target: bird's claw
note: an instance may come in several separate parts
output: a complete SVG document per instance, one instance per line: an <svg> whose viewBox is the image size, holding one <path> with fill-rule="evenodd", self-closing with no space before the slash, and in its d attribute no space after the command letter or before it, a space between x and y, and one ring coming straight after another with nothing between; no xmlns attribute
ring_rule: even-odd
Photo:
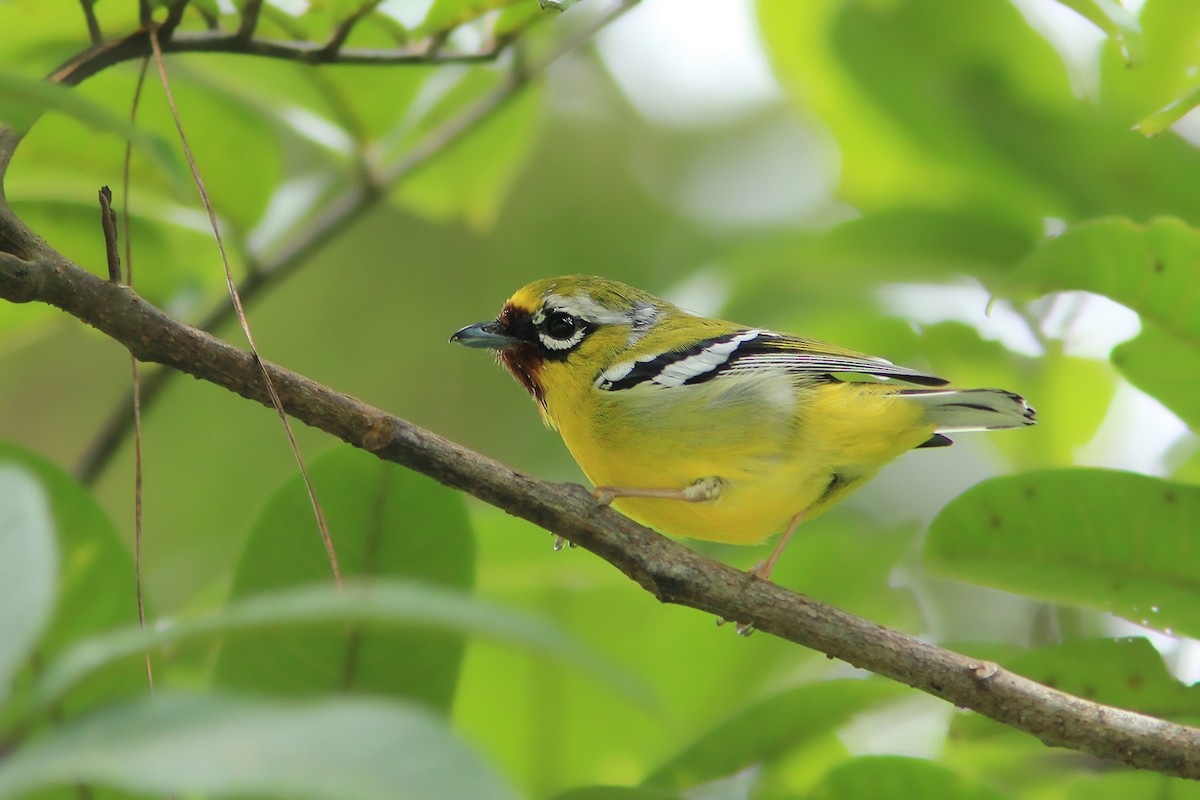
<svg viewBox="0 0 1200 800"><path fill-rule="evenodd" d="M735 632L740 636L747 637L754 632L755 628L753 623L740 623L735 623ZM728 624L728 620L721 617L716 617L716 626L721 627Z"/></svg>
<svg viewBox="0 0 1200 800"><path fill-rule="evenodd" d="M595 504L597 510L610 506L616 495L604 487L595 487L590 492Z"/></svg>

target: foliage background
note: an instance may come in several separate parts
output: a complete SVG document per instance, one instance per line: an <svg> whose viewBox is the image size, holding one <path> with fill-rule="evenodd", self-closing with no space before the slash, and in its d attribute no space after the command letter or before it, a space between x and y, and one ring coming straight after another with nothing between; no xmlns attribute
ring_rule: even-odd
<svg viewBox="0 0 1200 800"><path fill-rule="evenodd" d="M876 621L982 656L1084 696L1184 721L1194 719L1200 573L1192 549L1198 381L1200 242L1198 128L1185 113L1200 61L1200 12L1189 0L1156 0L1104 17L1101 3L991 0L761 0L749 8L749 59L764 71L736 82L739 5L644 0L590 45L555 64L496 116L345 228L251 307L251 323L264 356L544 478L582 478L517 386L478 354L445 345L452 330L492 315L510 292L531 279L570 271L614 276L702 311L826 339L974 384L1021 391L1040 409L1037 429L960 439L950 450L912 452L838 511L805 527L775 574L777 581ZM428 580L552 623L592 651L590 672L502 631L504 644L450 629L304 627L222 642L218 636L155 656L158 687L310 697L332 693L406 697L435 710L494 771L480 779L530 797L1021 797L1192 796L1190 783L1122 771L1061 751L763 635L741 640L691 610L663 606L586 552L552 553L546 534L306 430L298 433L349 572ZM173 84L189 137L241 269L284 246L318 203L499 83L513 58L479 66L323 67L208 54L170 57ZM275 414L202 382L176 379L145 417L145 591L153 620L192 620L259 592L324 580L327 568ZM31 452L69 473L128 388L128 355L111 341L45 308L3 305L0 309L0 435L9 458L75 499L88 523L60 524L59 617L89 608L77 631L50 630L64 642L135 620L131 560L115 545L88 572L78 553L102 542L132 542L132 442L126 442L86 496ZM15 212L75 261L103 273L95 189L119 183L123 143L65 114L47 114L20 147L4 187ZM222 273L185 180L137 150L131 204L137 290L181 318L195 320L224 293ZM0 2L0 75L33 80L87 43L76 3ZM68 697L66 719L144 691L141 662L127 658ZM86 82L77 93L123 117L137 70L124 63ZM598 9L585 2L532 28L523 39L527 59ZM174 142L161 90L149 83L138 127ZM293 22L318 41L352 4L316 4ZM473 3L397 4L416 30ZM134 29L132 3L95 5L105 30ZM715 557L748 568L766 551L697 545ZM163 786L99 773L94 781L153 793ZM254 791L323 791L317 786L266 784ZM1175 482L1077 468L1131 469ZM610 662L639 692L595 666ZM176 789L224 790L199 779ZM991 475L1017 476L962 493Z"/></svg>

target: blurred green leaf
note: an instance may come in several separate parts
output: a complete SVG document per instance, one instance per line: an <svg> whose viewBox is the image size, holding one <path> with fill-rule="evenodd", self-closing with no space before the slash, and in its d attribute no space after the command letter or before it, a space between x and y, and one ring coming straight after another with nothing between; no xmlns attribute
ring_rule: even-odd
<svg viewBox="0 0 1200 800"><path fill-rule="evenodd" d="M71 89L45 80L31 79L0 69L0 106L5 109L5 118L0 118L0 122L22 130L28 128L45 112L54 111L67 115L86 125L92 130L112 134L130 142L153 161L171 180L177 192L182 192L186 180L183 168L167 140L139 129L128 120Z"/></svg>
<svg viewBox="0 0 1200 800"><path fill-rule="evenodd" d="M881 680L840 679L814 683L791 689L753 704L686 746L682 752L659 767L644 780L645 787L669 790L682 790L739 772L755 764L771 761L813 739L829 733L846 724L857 713L902 694L906 689L898 684Z"/></svg>
<svg viewBox="0 0 1200 800"><path fill-rule="evenodd" d="M1144 324L1143 329L1138 336L1117 346L1111 354L1112 362L1132 384L1161 402L1195 431L1200 432L1200 344L1186 342L1164 331L1155 324Z"/></svg>
<svg viewBox="0 0 1200 800"><path fill-rule="evenodd" d="M984 340L973 327L958 322L944 322L924 327L916 347L930 358L935 373L951 378L954 384L1005 388L1022 394L1036 410L1041 424L1018 435L1002 433L989 437L988 441L1015 464L1024 467L1068 466L1073 464L1076 450L1091 440L1106 417L1117 386L1117 380L1111 368L1103 361L1066 355L1051 343L1048 352L1040 356L1028 356L1012 352L999 342Z"/></svg>
<svg viewBox="0 0 1200 800"><path fill-rule="evenodd" d="M812 800L858 800L869 797L873 800L911 800L916 797L925 800L999 800L1006 795L927 760L894 756L862 756L848 761L834 768L808 797Z"/></svg>
<svg viewBox="0 0 1200 800"><path fill-rule="evenodd" d="M37 646L38 670L28 666L18 674L16 694L21 702L6 705L0 719L33 694L33 685L43 666L83 637L137 620L132 558L105 513L94 498L59 467L12 444L0 443L0 468L17 469L35 477L45 495L42 500L51 519L51 535L56 538L59 563L56 599L53 572L48 584L39 586L36 592L48 592L53 613ZM70 718L80 709L146 689L145 667L138 663L104 671L59 702L59 713ZM34 565L27 566L21 576L34 580L37 573ZM0 590L13 586L12 579L0 580ZM0 569L15 561L7 556L0 560ZM8 602L0 602L0 609L21 607ZM39 597L29 586L27 602ZM30 612L28 619L33 622L37 615ZM9 503L0 503L0 509L9 507ZM7 633L0 641L9 641Z"/></svg>
<svg viewBox="0 0 1200 800"><path fill-rule="evenodd" d="M759 0L759 20L782 80L804 109L816 112L838 140L844 197L866 212L903 205L974 209L1014 223L1033 224L1049 216L1073 221L1115 212L1138 217L1169 213L1188 218L1200 215L1200 199L1188 188L1200 180L1200 164L1190 160L1191 145L1168 136L1149 142L1129 130L1134 120L1108 107L1081 103L1071 87L1063 59L1008 0L984 0L967 4L946 0L864 3L835 0L800 5L781 0Z"/></svg>
<svg viewBox="0 0 1200 800"><path fill-rule="evenodd" d="M1200 6L1190 0L1149 0L1140 8L1139 21L1143 36L1145 58L1139 61L1136 68L1130 68L1120 43L1111 38L1104 43L1101 57L1100 98L1104 106L1131 127L1141 119L1151 130L1141 131L1150 134L1154 129L1169 123L1166 117L1158 116L1178 104L1196 86L1194 68L1200 55Z"/></svg>
<svg viewBox="0 0 1200 800"><path fill-rule="evenodd" d="M433 0L425 17L413 34L423 37L449 31L468 21L475 19L490 11L528 2L528 0Z"/></svg>
<svg viewBox="0 0 1200 800"><path fill-rule="evenodd" d="M1145 60L1145 46L1141 29L1136 17L1124 8L1118 0L1056 0L1061 4L1073 10L1094 24L1117 43L1125 57L1126 64L1130 66L1140 65Z"/></svg>
<svg viewBox="0 0 1200 800"><path fill-rule="evenodd" d="M426 711L391 701L347 698L289 705L211 695L197 696L163 694L108 709L10 752L0 765L0 796L10 796L48 786L77 783L98 783L150 794L181 793L290 795L317 798L345 798L389 800L400 797L454 800L516 797L509 788L438 720Z"/></svg>
<svg viewBox="0 0 1200 800"><path fill-rule="evenodd" d="M1200 565L1190 554L1200 549L1191 521L1200 518L1200 488L1136 474L1094 469L1063 469L995 478L977 485L949 503L931 524L925 548L925 563L937 574L1063 604L1096 608L1160 630L1191 635L1200 632Z"/></svg>
<svg viewBox="0 0 1200 800"><path fill-rule="evenodd" d="M1157 800L1200 800L1200 784L1177 778L1172 778L1143 771L1082 775L1072 783L1066 796L1067 800L1128 800L1132 798L1153 798Z"/></svg>
<svg viewBox="0 0 1200 800"><path fill-rule="evenodd" d="M55 602L57 562L56 525L49 507L49 499L38 478L20 463L0 457L0 554L0 647L0 702L7 698L14 675L27 660L51 618Z"/></svg>
<svg viewBox="0 0 1200 800"><path fill-rule="evenodd" d="M435 220L443 220L460 217L477 230L489 228L494 222L507 191L534 150L542 115L543 91L532 85L511 99L484 121L474 125L467 134L399 184L391 193L392 199L404 207ZM496 75L472 71L443 99L443 109L432 111L428 123L444 118L444 114L451 108L457 111L475 101L496 84Z"/></svg>
<svg viewBox="0 0 1200 800"><path fill-rule="evenodd" d="M1197 85L1168 105L1144 118L1137 123L1136 130L1146 136L1157 136L1165 131L1189 113L1200 104L1200 85Z"/></svg>
<svg viewBox="0 0 1200 800"><path fill-rule="evenodd" d="M1108 218L1081 224L1043 242L1013 273L1005 293L1033 297L1057 291L1084 290L1104 295L1131 308L1172 334L1200 347L1200 233L1179 219L1158 218L1143 226L1123 218Z"/></svg>
<svg viewBox="0 0 1200 800"><path fill-rule="evenodd" d="M460 495L420 475L383 462L364 452L343 446L310 464L309 471L329 527L344 576L407 578L467 590L473 585L474 549L471 527ZM219 684L270 692L301 694L350 690L390 694L420 700L439 708L450 707L465 643L461 633L452 631L367 631L352 625L334 630L282 631L228 643L221 652L215 675ZM234 599L330 579L330 566L314 521L312 508L301 477L297 475L271 498L253 530L238 567L231 595Z"/></svg>
<svg viewBox="0 0 1200 800"><path fill-rule="evenodd" d="M127 628L81 640L48 667L37 688L37 703L46 705L103 666L145 652L209 636L254 633L256 638L303 626L344 630L344 623L356 623L361 632L377 635L397 628L451 631L526 649L573 665L637 699L645 700L643 690L624 674L558 630L540 621L456 592L417 584L368 582L359 584L347 583L340 589L324 586L277 591L236 601L220 612L150 630Z"/></svg>

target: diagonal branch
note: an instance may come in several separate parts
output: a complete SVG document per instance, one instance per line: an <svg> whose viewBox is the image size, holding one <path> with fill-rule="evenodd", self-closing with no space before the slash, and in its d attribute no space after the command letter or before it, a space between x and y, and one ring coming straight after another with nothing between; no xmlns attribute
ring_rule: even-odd
<svg viewBox="0 0 1200 800"><path fill-rule="evenodd" d="M752 622L759 630L820 651L1034 735L1047 744L1069 748L1173 776L1200 779L1200 729L1092 702L1041 685L989 663L967 657L872 623L815 600L712 561L625 518L610 509L598 509L582 487L548 483L524 475L381 410L280 367L266 363L287 413L344 441L464 491L565 538L603 558L663 602L689 606L724 618ZM254 357L206 333L176 321L130 291L84 271L42 243L34 258L25 260L0 252L0 297L16 302L38 301L54 305L121 342L140 360L166 364L265 405L271 405Z"/></svg>

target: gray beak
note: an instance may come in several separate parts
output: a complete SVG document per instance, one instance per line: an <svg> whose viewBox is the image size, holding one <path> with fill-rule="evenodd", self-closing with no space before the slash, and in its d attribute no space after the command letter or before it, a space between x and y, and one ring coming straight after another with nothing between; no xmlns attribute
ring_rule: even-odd
<svg viewBox="0 0 1200 800"><path fill-rule="evenodd" d="M492 320L471 325L463 328L452 335L449 340L450 343L457 343L474 348L487 348L501 350L509 348L521 343L521 339L502 333L499 321Z"/></svg>

